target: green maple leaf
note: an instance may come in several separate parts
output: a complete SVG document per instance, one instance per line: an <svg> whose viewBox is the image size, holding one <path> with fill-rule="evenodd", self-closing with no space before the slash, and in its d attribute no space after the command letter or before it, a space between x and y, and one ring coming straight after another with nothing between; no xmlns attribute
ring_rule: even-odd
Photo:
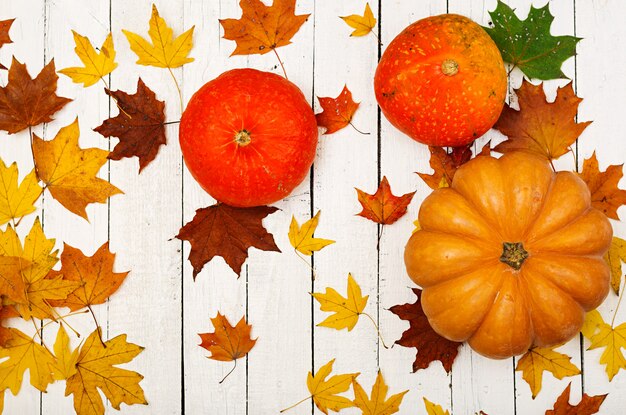
<svg viewBox="0 0 626 415"><path fill-rule="evenodd" d="M543 80L566 78L561 68L564 61L576 54L576 44L582 39L572 36L551 36L550 27L554 19L549 9L549 3L541 8L531 7L527 19L522 21L516 15L511 7L499 0L496 9L490 13L493 26L484 28L494 41L501 52L504 60L519 68L528 77Z"/></svg>

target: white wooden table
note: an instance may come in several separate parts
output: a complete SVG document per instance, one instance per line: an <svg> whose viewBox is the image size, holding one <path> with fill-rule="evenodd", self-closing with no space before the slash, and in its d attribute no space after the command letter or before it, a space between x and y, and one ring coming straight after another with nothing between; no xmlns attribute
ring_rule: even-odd
<svg viewBox="0 0 626 415"><path fill-rule="evenodd" d="M391 343L409 326L386 309L414 300L401 256L420 202L430 191L414 172L429 172L427 148L405 137L378 116L371 79L381 52L375 37L354 38L339 17L363 11L365 0L298 0L298 12L313 14L288 46L280 50L289 75L319 111L316 96L337 96L345 82L361 104L353 123L371 135L362 135L349 128L330 136L321 136L312 174L287 199L276 204L281 210L264 221L283 253L252 251L239 280L219 257L208 264L194 283L188 257L189 245L172 238L197 209L214 203L185 170L177 140L178 125L167 125L168 145L140 176L136 158L111 163L100 173L125 192L107 204L88 207L89 222L69 213L47 195L41 204L46 235L82 249L89 256L106 240L117 255L116 270L132 270L121 290L106 304L95 308L106 338L127 332L129 340L147 348L129 367L141 373L149 406L122 407L123 414L272 414L308 395L306 373L334 358L337 373L361 371L360 382L368 392L380 367L393 393L410 388L401 407L401 414L424 414L423 396L458 414L542 414L571 380L573 397L608 393L601 414L624 414L626 374L620 372L610 384L599 361L600 351L586 351L589 342L576 338L562 348L582 370L583 375L558 381L546 373L543 389L535 400L519 372L513 372L517 360L490 361L463 347L449 376L437 361L426 370L410 373L415 350L400 347L384 350L371 326L361 321L351 333L315 327L324 317L308 293L332 286L344 290L347 273L351 271L371 300L367 310L378 319L383 336ZM138 65L120 29L146 33L151 9L149 0L1 0L0 19L17 18L10 33L15 43L2 48L0 62L9 63L11 54L26 62L32 75L54 57L58 69L76 64L71 28L100 44L112 30L120 66L111 76L111 87L134 93L138 75L167 103L167 121L180 119L178 97L167 71ZM578 118L595 121L584 133L576 149L579 166L596 149L602 168L626 160L623 134L626 129L626 52L625 2L604 0L552 0L553 33L581 36L577 57L566 62L564 70L584 100ZM175 71L187 101L196 89L227 69L247 66L280 73L274 55L229 58L235 43L224 40L218 18L240 17L237 0L158 0L159 12L178 34L195 24L193 62ZM496 0L382 0L369 0L381 23L382 48L408 24L425 16L448 12L463 14L485 25ZM48 139L79 115L82 145L109 148L108 140L90 130L118 111L99 86L85 89L61 75L59 93L75 99L48 125L34 130ZM219 310L233 320L245 313L259 341L250 355L221 386L218 382L232 365L206 359L206 352L198 347L198 333L212 331L209 319ZM408 214L396 224L386 227L377 250L378 226L355 215L360 210L354 186L373 193L382 175L387 176L396 194L418 190ZM323 210L318 235L338 241L314 256L316 280L311 282L311 272L291 250L286 233L292 213L302 222L319 209ZM64 397L64 383L53 384L42 396L26 380L18 397L7 394L5 414L73 414L71 398ZM7 162L16 160L24 173L32 167L26 131L15 135L0 134L0 156ZM87 315L72 318L73 325L85 334L93 331L93 323ZM618 298L612 294L600 310L605 317L612 315ZM508 0L525 17L531 0ZM320 413L308 402L292 410L291 414ZM564 156L557 167L573 169L573 157ZM564 80L546 84L551 98ZM626 237L626 225L614 222L616 235ZM478 143L502 137L491 131ZM626 320L626 308L621 308L617 321ZM55 329L44 333L51 344ZM521 77L517 72L512 87L518 87Z"/></svg>

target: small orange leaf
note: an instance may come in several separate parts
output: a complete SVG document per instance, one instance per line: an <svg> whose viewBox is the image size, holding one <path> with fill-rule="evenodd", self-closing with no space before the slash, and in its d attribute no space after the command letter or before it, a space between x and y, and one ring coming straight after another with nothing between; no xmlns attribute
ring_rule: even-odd
<svg viewBox="0 0 626 415"><path fill-rule="evenodd" d="M584 393L579 404L573 407L569 402L571 383L570 383L558 398L554 405L553 409L546 411L545 415L590 415L598 413L600 407L606 398L607 394L602 395L590 396Z"/></svg>
<svg viewBox="0 0 626 415"><path fill-rule="evenodd" d="M229 322L226 317L218 312L216 318L210 318L215 330L213 333L207 333L199 334L202 341L200 347L204 348L211 353L210 359L221 361L232 361L245 356L255 345L257 339L251 339L251 332L252 326L246 323L245 317L242 317L236 326L232 326Z"/></svg>
<svg viewBox="0 0 626 415"><path fill-rule="evenodd" d="M274 0L272 6L267 6L259 0L241 0L239 4L242 10L242 15L240 19L221 19L220 23L224 29L224 39L233 40L238 44L231 55L266 54L279 47L289 45L292 38L306 21L310 15L295 15L295 8L296 0Z"/></svg>
<svg viewBox="0 0 626 415"><path fill-rule="evenodd" d="M623 175L623 164L619 165L609 165L605 172L600 172L597 158L595 152L590 158L584 161L581 177L587 184L591 192L592 206L601 211L608 217L612 219L619 220L617 213L619 207L626 204L626 190L618 188L619 182Z"/></svg>
<svg viewBox="0 0 626 415"><path fill-rule="evenodd" d="M326 129L325 134L331 134L345 127L350 124L354 115L360 104L353 102L352 93L345 85L338 98L322 97L317 97L324 112L316 114L317 125Z"/></svg>
<svg viewBox="0 0 626 415"><path fill-rule="evenodd" d="M368 194L357 188L358 199L364 209L357 214L380 224L391 224L395 222L407 212L407 208L416 192L411 192L398 197L392 194L387 178L384 176L376 192L372 195Z"/></svg>
<svg viewBox="0 0 626 415"><path fill-rule="evenodd" d="M13 43L9 35L9 31L15 19L10 19L8 20L4 20L0 21L0 48L5 44L9 43ZM4 65L0 64L0 69L6 70L7 69Z"/></svg>
<svg viewBox="0 0 626 415"><path fill-rule="evenodd" d="M456 170L463 164L470 160L472 154L469 147L459 147L455 148L449 153L442 147L429 146L430 154L430 166L435 171L431 174L417 173L431 189L437 189L441 187L448 187L452 182Z"/></svg>
<svg viewBox="0 0 626 415"><path fill-rule="evenodd" d="M575 118L579 105L583 100L576 96L571 83L557 90L557 95L554 103L548 103L543 88L543 84L534 85L524 79L520 88L516 90L520 111L515 110L508 106L505 106L499 119L494 127L507 136L509 139L497 145L494 150L501 153L507 153L513 151L524 151L544 157L550 160L555 159L570 151L570 147L591 122L576 123Z"/></svg>

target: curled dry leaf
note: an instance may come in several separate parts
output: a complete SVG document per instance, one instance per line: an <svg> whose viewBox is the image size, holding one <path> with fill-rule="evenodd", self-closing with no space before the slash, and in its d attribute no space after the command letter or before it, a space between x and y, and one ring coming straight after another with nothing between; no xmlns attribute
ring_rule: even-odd
<svg viewBox="0 0 626 415"><path fill-rule="evenodd" d="M531 390L533 400L541 390L542 384L543 371L547 371L551 373L558 379L562 379L566 376L574 376L580 374L580 370L571 362L571 357L556 351L550 348L530 348L518 361L515 371L522 371L522 377L528 384Z"/></svg>
<svg viewBox="0 0 626 415"><path fill-rule="evenodd" d="M428 186L432 189L437 189L441 187L448 187L452 182L456 170L462 165L471 159L472 154L469 147L457 147L448 152L442 147L429 146L430 156L430 167L435 171L431 174L417 173Z"/></svg>
<svg viewBox="0 0 626 415"><path fill-rule="evenodd" d="M109 74L118 66L115 60L116 53L113 42L112 34L109 33L98 53L94 48L88 38L83 36L72 30L73 35L76 46L74 50L76 54L80 59L84 66L82 67L71 67L60 70L59 72L71 78L74 83L82 83L85 88L95 84L105 76Z"/></svg>
<svg viewBox="0 0 626 415"><path fill-rule="evenodd" d="M72 311L98 304L104 303L122 284L129 272L113 272L115 255L109 251L109 243L106 242L90 257L84 255L82 251L65 243L61 257L61 267L60 271L52 270L46 278L55 279L62 276L62 280L76 282L80 284L66 299L50 301L50 304L56 307L68 307Z"/></svg>
<svg viewBox="0 0 626 415"><path fill-rule="evenodd" d="M122 30L128 41L132 50L138 57L136 64L164 68L176 68L193 61L188 55L193 45L193 33L196 26L193 26L178 37L174 38L172 29L167 24L165 20L160 16L156 6L153 3L148 33L150 41L135 33L126 30Z"/></svg>
<svg viewBox="0 0 626 415"><path fill-rule="evenodd" d="M73 123L60 129L55 138L50 141L45 141L34 134L32 146L37 175L53 197L67 209L87 220L86 205L93 203L104 203L111 196L122 192L107 181L96 177L100 169L107 162L108 151L96 148L83 149L78 146L79 133L78 117Z"/></svg>
<svg viewBox="0 0 626 415"><path fill-rule="evenodd" d="M326 129L325 134L331 134L342 129L351 123L352 119L360 104L353 101L351 92L346 85L340 94L337 98L325 97L317 97L324 112L316 114L318 126Z"/></svg>
<svg viewBox="0 0 626 415"><path fill-rule="evenodd" d="M622 271L622 262L626 262L626 240L617 237L613 237L609 250L604 258L608 265L609 265L611 278L611 286L615 294L618 296L624 275Z"/></svg>
<svg viewBox="0 0 626 415"><path fill-rule="evenodd" d="M216 256L221 256L238 276L241 272L242 266L248 256L248 248L253 247L267 251L280 251L276 245L273 237L262 225L262 219L279 209L272 207L264 206L249 208L236 208L221 203L209 207L198 209L192 221L183 226L176 238L189 241L191 245L189 259L194 269L193 273L194 279L202 269L204 265Z"/></svg>
<svg viewBox="0 0 626 415"><path fill-rule="evenodd" d="M411 192L398 197L392 194L388 179L384 176L376 192L372 195L368 194L357 188L356 189L359 201L363 209L358 215L383 225L393 223L406 214L408 206L416 192Z"/></svg>
<svg viewBox="0 0 626 415"><path fill-rule="evenodd" d="M316 252L331 244L336 242L332 240L319 238L314 238L313 235L319 223L320 210L315 215L315 216L304 223L300 226L293 215L290 225L288 236L289 236L289 240L294 249L302 253L302 254L310 256L314 252Z"/></svg>
<svg viewBox="0 0 626 415"><path fill-rule="evenodd" d="M576 96L571 82L563 87L559 88L554 102L548 104L542 84L534 85L524 79L521 86L516 90L519 106L519 112L506 105L494 127L509 138L495 147L494 152L507 153L513 151L522 151L531 153L551 160L556 159L570 151L570 147L591 122L576 122L577 109L582 99Z"/></svg>
<svg viewBox="0 0 626 415"><path fill-rule="evenodd" d="M142 388L139 384L144 377L136 372L120 368L116 366L131 361L145 349L143 347L127 342L125 333L103 343L100 339L101 337L99 326L85 341L79 352L75 365L76 372L66 380L65 395L74 395L74 408L77 414L102 415L106 412L99 390L104 394L113 408L119 410L122 403L129 405L136 404L147 404ZM70 353L70 349L64 349L64 353ZM64 360L73 359L71 355Z"/></svg>
<svg viewBox="0 0 626 415"><path fill-rule="evenodd" d="M626 204L626 190L618 188L618 185L623 175L623 165L609 165L604 173L600 171L598 162L595 151L589 159L584 160L581 174L581 178L587 183L591 193L592 206L601 211L608 217L612 219L619 220L617 210L622 206Z"/></svg>
<svg viewBox="0 0 626 415"><path fill-rule="evenodd" d="M355 37L368 35L376 25L377 21L373 14L369 3L366 3L365 9L363 15L359 15L355 14L349 16L341 17L348 25L354 29L350 36L355 36Z"/></svg>
<svg viewBox="0 0 626 415"><path fill-rule="evenodd" d="M333 288L327 287L325 293L312 293L313 297L319 302L321 311L334 313L326 318L323 322L319 323L318 326L333 328L339 330L346 328L350 331L354 328L367 303L369 296L362 296L361 288L349 273L347 287L347 296L343 297Z"/></svg>
<svg viewBox="0 0 626 415"><path fill-rule="evenodd" d="M166 144L165 125L165 103L156 99L156 94L146 86L139 77L136 93L131 95L123 91L111 91L105 88L105 92L116 100L117 104L121 110L117 116L106 120L94 130L106 137L116 137L120 139L108 156L111 160L119 160L126 157L139 157L139 173L155 159L161 146Z"/></svg>
<svg viewBox="0 0 626 415"><path fill-rule="evenodd" d="M426 369L434 360L439 360L448 374L451 371L452 365L458 353L458 349L463 343L453 342L442 337L435 332L430 325L421 307L421 289L414 289L412 290L417 297L416 302L412 304L397 305L390 308L391 312L397 315L400 319L409 321L410 326L396 343L401 346L408 347L415 347L417 350L416 358L412 367L414 372L420 369Z"/></svg>
<svg viewBox="0 0 626 415"><path fill-rule="evenodd" d="M8 84L4 87L0 87L0 129L12 134L43 123L52 121L52 115L65 106L71 99L60 97L56 95L58 77L55 70L54 60L50 61L34 79L31 78L25 65L13 59L8 75Z"/></svg>
<svg viewBox="0 0 626 415"><path fill-rule="evenodd" d="M379 370L369 398L367 394L357 380L353 378L353 388L355 396L354 402L355 406L361 410L363 415L390 415L399 412L404 395L408 392L408 390L395 394L387 398L388 388L380 370Z"/></svg>
<svg viewBox="0 0 626 415"><path fill-rule="evenodd" d="M561 69L563 62L576 54L576 44L582 39L571 36L551 36L550 27L554 19L549 10L549 3L540 8L531 7L527 19L522 21L516 15L511 7L499 0L496 9L490 13L493 25L485 28L500 50L504 60L521 69L524 74L531 78L546 80L566 77Z"/></svg>
<svg viewBox="0 0 626 415"><path fill-rule="evenodd" d="M558 398L554 405L553 409L547 410L544 415L590 415L598 413L601 406L608 394L592 396L590 396L584 393L580 402L575 407L569 403L571 384L571 382Z"/></svg>
<svg viewBox="0 0 626 415"><path fill-rule="evenodd" d="M42 190L34 169L28 174L24 178L21 183L18 184L19 173L17 165L14 161L8 168L0 158L0 196L0 225L13 221L36 211L34 204L41 194Z"/></svg>
<svg viewBox="0 0 626 415"><path fill-rule="evenodd" d="M310 14L302 15L295 15L296 0L275 0L271 6L266 6L261 0L241 0L239 4L242 11L241 19L221 19L220 23L224 30L224 39L236 41L236 47L230 56L237 55L265 54L275 50L276 48L289 45L293 37L307 20Z"/></svg>

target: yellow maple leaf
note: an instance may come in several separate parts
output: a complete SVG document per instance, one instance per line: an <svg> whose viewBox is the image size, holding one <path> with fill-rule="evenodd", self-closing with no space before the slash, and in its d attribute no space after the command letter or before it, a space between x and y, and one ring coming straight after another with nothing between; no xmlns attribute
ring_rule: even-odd
<svg viewBox="0 0 626 415"><path fill-rule="evenodd" d="M151 40L150 42L139 35L126 30L122 30L129 42L132 50L138 57L137 64L165 68L176 68L193 61L188 55L193 45L192 39L195 26L193 26L188 30L174 39L172 30L161 16L153 3L148 33Z"/></svg>
<svg viewBox="0 0 626 415"><path fill-rule="evenodd" d="M370 33L375 26L377 21L373 14L371 9L369 3L366 3L364 14L362 16L355 14L343 17L339 17L343 20L351 27L355 29L350 36L364 36Z"/></svg>
<svg viewBox="0 0 626 415"><path fill-rule="evenodd" d="M586 313L584 322L580 332L584 335L583 336L590 340L597 332L600 326L604 321L601 315L597 309L595 309Z"/></svg>
<svg viewBox="0 0 626 415"><path fill-rule="evenodd" d="M551 373L558 379L562 379L566 376L573 376L580 374L580 370L571 362L571 357L556 351L550 348L540 348L536 347L528 350L519 361L515 370L522 372L523 379L529 384L532 394L533 400L541 390L543 373L545 370Z"/></svg>
<svg viewBox="0 0 626 415"><path fill-rule="evenodd" d="M408 390L392 395L387 399L388 388L379 369L377 377L371 391L371 397L369 397L357 380L353 378L353 388L355 396L354 403L362 412L363 415L390 415L398 412L404 396Z"/></svg>
<svg viewBox="0 0 626 415"><path fill-rule="evenodd" d="M107 161L108 151L96 148L81 149L78 144L79 130L78 117L73 123L60 129L55 138L50 141L45 141L34 134L33 141L33 150L36 166L36 170L40 180L44 182L51 195L68 210L88 220L86 212L86 206L91 203L104 203L110 196L123 192L105 180L95 177L99 170Z"/></svg>
<svg viewBox="0 0 626 415"><path fill-rule="evenodd" d="M319 238L314 238L313 235L319 223L320 210L315 215L315 216L304 223L300 226L293 215L290 225L288 234L291 245L298 251L306 255L312 255L312 253L318 251L327 246L334 243L336 241Z"/></svg>
<svg viewBox="0 0 626 415"><path fill-rule="evenodd" d="M604 258L610 268L611 282L611 286L616 294L619 294L622 278L623 280L622 266L622 262L626 262L626 240L617 237L613 237L609 250Z"/></svg>
<svg viewBox="0 0 626 415"><path fill-rule="evenodd" d="M50 352L31 337L14 328L8 328L10 333L10 337L3 348L0 348L0 359L9 358L0 362L0 390L9 389L15 396L19 393L21 386L24 373L28 368L30 375L30 384L42 392L46 391L47 387L53 380L50 367L54 362L54 358Z"/></svg>
<svg viewBox="0 0 626 415"><path fill-rule="evenodd" d="M327 287L325 293L312 293L313 297L319 302L321 311L330 312L334 313L317 325L332 328L339 330L346 328L351 331L356 324L366 305L369 296L362 296L360 287L349 273L348 280L347 297L343 297L333 288Z"/></svg>
<svg viewBox="0 0 626 415"><path fill-rule="evenodd" d="M326 378L330 375L335 359L333 359L320 368L314 377L310 371L307 378L307 386L313 400L318 409L327 415L329 410L337 412L342 409L356 406L350 399L337 395L347 391L350 387L353 380L360 374L358 373L335 375L326 380Z"/></svg>
<svg viewBox="0 0 626 415"><path fill-rule="evenodd" d="M26 176L18 186L18 178L19 174L17 165L14 161L8 168L0 158L0 161L0 199L0 225L4 224L12 220L18 219L35 211L34 203L38 199L42 192L34 169Z"/></svg>
<svg viewBox="0 0 626 415"><path fill-rule="evenodd" d="M66 380L66 395L74 394L74 407L77 415L101 415L106 411L98 389L102 391L114 409L119 410L122 402L128 405L137 404L147 404L143 391L139 383L144 377L138 373L114 366L116 365L128 363L143 351L143 347L127 342L126 335L120 335L102 344L101 339L98 327L86 340L79 353L75 366L76 372Z"/></svg>
<svg viewBox="0 0 626 415"><path fill-rule="evenodd" d="M449 411L445 410L445 412L441 406L430 401L425 398L423 398L427 414L430 415L450 415Z"/></svg>
<svg viewBox="0 0 626 415"><path fill-rule="evenodd" d="M610 382L620 369L626 369L626 360L621 349L626 347L626 322L614 328L602 320L597 325L594 334L590 337L591 344L588 350L599 348L604 348L600 358L600 363L606 366L605 370ZM599 314L593 318L597 319L602 317Z"/></svg>
<svg viewBox="0 0 626 415"><path fill-rule="evenodd" d="M63 325L62 324L59 328L54 346L54 354L55 360L51 368L53 376L55 380L65 380L77 373L77 367L79 350L75 348L72 352L69 337Z"/></svg>
<svg viewBox="0 0 626 415"><path fill-rule="evenodd" d="M76 54L83 63L84 67L70 67L60 70L59 72L71 78L74 83L82 83L84 87L92 86L105 76L109 74L118 66L115 60L116 53L111 33L109 33L101 47L99 53L95 50L88 38L83 36L72 30L73 35L76 46L74 50Z"/></svg>

